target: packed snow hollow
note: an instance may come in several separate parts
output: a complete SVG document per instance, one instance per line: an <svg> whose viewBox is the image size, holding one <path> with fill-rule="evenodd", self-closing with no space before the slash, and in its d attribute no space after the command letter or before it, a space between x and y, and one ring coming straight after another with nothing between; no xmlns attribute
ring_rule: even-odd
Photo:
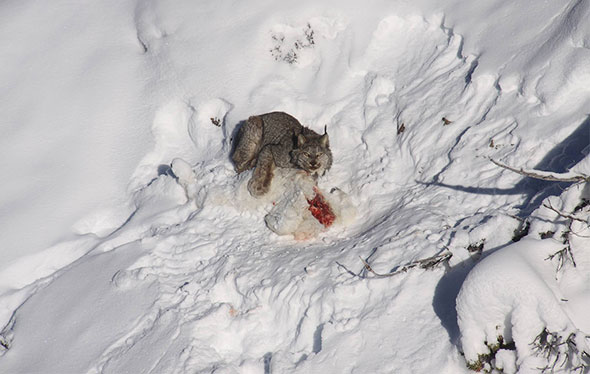
<svg viewBox="0 0 590 374"><path fill-rule="evenodd" d="M5 1L0 4L0 130L3 182L0 186L0 373L471 373L590 373L590 156L590 2L582 0L529 1L381 0L361 4L351 1L188 1L136 0L89 2L53 1ZM296 169L277 169L270 192L259 198L251 197L247 186L253 171L237 174L230 157L238 129L250 116L275 111L287 112L319 134L327 127L334 164L317 180Z"/></svg>

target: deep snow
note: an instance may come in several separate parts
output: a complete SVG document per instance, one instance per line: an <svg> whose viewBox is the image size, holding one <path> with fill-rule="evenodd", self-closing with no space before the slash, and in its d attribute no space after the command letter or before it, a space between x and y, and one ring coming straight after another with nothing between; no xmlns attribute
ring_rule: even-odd
<svg viewBox="0 0 590 374"><path fill-rule="evenodd" d="M150 372L155 373L467 373L466 361L476 361L500 335L514 342L516 350L501 348L492 364L508 372L537 372L544 362L530 344L544 328L567 336L574 331L581 351L590 328L584 314L590 306L587 207L574 210L590 193L580 184L545 182L523 177L490 163L489 157L513 167L589 175L590 105L590 4L584 0L550 2L491 0L467 3L459 1L377 1L362 5L342 1L254 2L223 1L142 1L68 2L6 1L0 4L0 90L2 182L0 221L0 373ZM344 209L334 227L304 241L270 232L264 220L289 184L276 183L274 193L257 201L245 190L249 172L237 177L229 158L233 132L249 115L284 109L318 132L327 124L334 161L333 169L318 182L322 191L340 190ZM448 264L430 270L416 269L392 277L378 278L365 268L359 256L380 274L448 250L454 254ZM560 270L548 256L561 248L568 221L542 203L574 216L570 241L576 266L567 261ZM511 244L524 219L530 223L528 237ZM556 370L576 367L558 363ZM553 238L539 238L552 230Z"/></svg>

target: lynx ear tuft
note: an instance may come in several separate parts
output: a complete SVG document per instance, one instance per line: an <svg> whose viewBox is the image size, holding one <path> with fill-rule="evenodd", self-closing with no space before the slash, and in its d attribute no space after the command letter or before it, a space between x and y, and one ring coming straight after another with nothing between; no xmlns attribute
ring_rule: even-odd
<svg viewBox="0 0 590 374"><path fill-rule="evenodd" d="M299 134L297 138L297 143L298 147L300 147L304 145L307 141L307 140L303 134Z"/></svg>
<svg viewBox="0 0 590 374"><path fill-rule="evenodd" d="M325 148L329 147L329 138L327 133L326 133L320 137L320 142L321 146Z"/></svg>

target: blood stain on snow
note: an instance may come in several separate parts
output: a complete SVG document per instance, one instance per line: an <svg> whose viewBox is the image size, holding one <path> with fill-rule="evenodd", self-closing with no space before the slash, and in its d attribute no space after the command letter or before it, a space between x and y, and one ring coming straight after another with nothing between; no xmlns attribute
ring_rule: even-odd
<svg viewBox="0 0 590 374"><path fill-rule="evenodd" d="M317 194L315 196L312 200L307 199L309 206L309 210L315 219L316 218L323 226L328 227L332 225L336 217L332 209L323 196L315 187L313 191Z"/></svg>

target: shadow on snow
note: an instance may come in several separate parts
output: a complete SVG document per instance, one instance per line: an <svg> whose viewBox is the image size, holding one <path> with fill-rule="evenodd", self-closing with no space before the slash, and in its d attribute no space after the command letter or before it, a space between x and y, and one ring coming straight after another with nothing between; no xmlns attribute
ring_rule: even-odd
<svg viewBox="0 0 590 374"><path fill-rule="evenodd" d="M573 183L565 182L560 183L534 179L529 177L523 177L514 187L507 189L473 187L432 182L424 184L449 188L463 192L479 194L502 195L522 194L526 196L522 204L516 207L519 211L519 216L524 218L529 216L548 196L557 195ZM456 298L467 275L478 261L472 259L466 260L456 265L442 277L436 288L433 300L433 307L443 326L448 332L450 341L454 344L458 344L459 336L459 330L457 322L456 303ZM534 169L559 173L565 173L572 167L583 159L590 151L590 115L578 127L574 132L548 152L544 158L536 165ZM483 254L483 258L512 243L513 242L488 250Z"/></svg>

